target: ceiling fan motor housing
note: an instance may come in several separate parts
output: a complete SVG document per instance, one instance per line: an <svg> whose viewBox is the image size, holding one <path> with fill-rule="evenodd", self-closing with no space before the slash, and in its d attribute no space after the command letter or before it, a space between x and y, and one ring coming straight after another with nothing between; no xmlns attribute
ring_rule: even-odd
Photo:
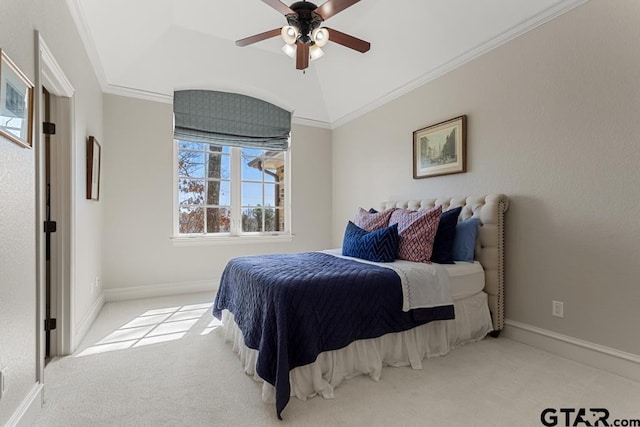
<svg viewBox="0 0 640 427"><path fill-rule="evenodd" d="M286 18L289 25L297 27L299 31L299 41L306 44L312 44L313 42L311 35L312 31L320 26L324 19L316 12L317 6L311 2L299 1L291 5L290 9L297 13L293 14L287 14Z"/></svg>

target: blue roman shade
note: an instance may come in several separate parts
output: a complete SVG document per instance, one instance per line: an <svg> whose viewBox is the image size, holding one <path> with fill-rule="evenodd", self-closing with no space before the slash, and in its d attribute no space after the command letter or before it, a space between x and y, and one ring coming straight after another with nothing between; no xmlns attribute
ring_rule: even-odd
<svg viewBox="0 0 640 427"><path fill-rule="evenodd" d="M210 143L221 145L225 145L273 150L287 150L291 125L291 113L281 108L262 100L239 94L215 91L201 90L183 90L174 92L174 139Z"/></svg>

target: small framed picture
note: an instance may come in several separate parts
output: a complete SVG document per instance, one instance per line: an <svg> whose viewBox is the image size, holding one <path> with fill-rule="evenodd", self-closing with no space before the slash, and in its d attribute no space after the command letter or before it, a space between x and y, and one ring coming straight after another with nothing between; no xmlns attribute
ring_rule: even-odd
<svg viewBox="0 0 640 427"><path fill-rule="evenodd" d="M466 172L466 114L452 119L417 130L413 132L413 178L417 179L450 174Z"/></svg>
<svg viewBox="0 0 640 427"><path fill-rule="evenodd" d="M100 182L101 151L100 145L94 136L89 136L87 140L87 153L86 166L87 170L86 185L86 199L99 200Z"/></svg>
<svg viewBox="0 0 640 427"><path fill-rule="evenodd" d="M11 60L4 51L0 49L0 135L24 147L31 148L33 144L33 92L34 86L29 80Z"/></svg>

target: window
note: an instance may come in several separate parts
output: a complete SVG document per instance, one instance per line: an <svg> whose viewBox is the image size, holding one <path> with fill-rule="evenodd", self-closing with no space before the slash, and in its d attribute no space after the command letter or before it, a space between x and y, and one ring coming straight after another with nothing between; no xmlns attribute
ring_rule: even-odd
<svg viewBox="0 0 640 427"><path fill-rule="evenodd" d="M258 241L274 240L267 236L276 236L276 240L290 240L290 214L288 150L291 127L291 112L262 100L241 94L193 89L174 91L174 114L175 180L174 233L175 237L188 237L175 242L211 241L208 237L245 236L245 239L235 239L236 242L249 240L246 236L255 236ZM193 240L193 236L206 236L206 240Z"/></svg>
<svg viewBox="0 0 640 427"><path fill-rule="evenodd" d="M176 140L177 166L177 212L176 231L178 236L204 235L209 236L275 235L288 232L288 174L287 151L278 151L217 145L211 143Z"/></svg>

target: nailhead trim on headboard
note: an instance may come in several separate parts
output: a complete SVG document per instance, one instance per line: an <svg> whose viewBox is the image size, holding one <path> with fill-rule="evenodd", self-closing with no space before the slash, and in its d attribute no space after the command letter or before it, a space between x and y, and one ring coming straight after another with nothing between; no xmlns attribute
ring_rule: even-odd
<svg viewBox="0 0 640 427"><path fill-rule="evenodd" d="M505 283L504 271L504 214L507 209L507 205L506 200L500 200L498 204L498 230L499 234L498 245L498 279L499 283L497 299L497 316L493 317L494 325L494 330L501 331L504 327L504 281Z"/></svg>
<svg viewBox="0 0 640 427"><path fill-rule="evenodd" d="M509 202L508 198L502 194L491 194L483 196L476 196L385 202L380 205L381 209L400 208L414 210L420 210L429 209L436 206L442 206L443 211L460 206L463 208L459 220L465 220L472 217L478 218L481 222L476 245L475 258L481 263L485 271L485 291L488 295L494 331L499 332L504 326L504 287L505 283L504 266L504 214L508 208Z"/></svg>

